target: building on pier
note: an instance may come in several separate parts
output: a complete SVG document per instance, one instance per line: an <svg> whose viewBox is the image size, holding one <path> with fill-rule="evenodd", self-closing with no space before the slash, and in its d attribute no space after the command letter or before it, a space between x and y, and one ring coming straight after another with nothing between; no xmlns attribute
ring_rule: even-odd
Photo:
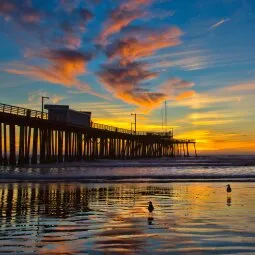
<svg viewBox="0 0 255 255"><path fill-rule="evenodd" d="M71 126L72 125L78 126L81 127L90 127L91 117L91 112L81 111L77 111L73 110L67 105L51 105L47 104L44 108L48 110L48 119L54 121L59 121L67 123Z"/></svg>

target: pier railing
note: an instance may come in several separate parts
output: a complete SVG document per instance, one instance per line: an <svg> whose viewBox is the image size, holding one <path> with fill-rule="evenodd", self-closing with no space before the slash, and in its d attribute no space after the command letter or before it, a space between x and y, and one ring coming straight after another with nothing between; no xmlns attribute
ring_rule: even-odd
<svg viewBox="0 0 255 255"><path fill-rule="evenodd" d="M20 116L25 116L31 118L48 119L48 114L46 113L42 113L41 111L33 110L21 107L14 106L12 105L4 104L0 103L0 112L7 113Z"/></svg>
<svg viewBox="0 0 255 255"><path fill-rule="evenodd" d="M166 132L155 132L137 131L133 131L129 129L125 129L107 125L91 122L90 128L91 127L92 128L109 131L112 132L116 132L124 134L130 134L140 136L158 136L162 138L169 139L173 139L173 133L172 131ZM48 115L47 113L43 113L40 111L25 108L6 104L0 103L0 112L21 116L25 116L29 118L45 119L46 120L48 119ZM192 142L196 140L177 140L184 143L187 142Z"/></svg>
<svg viewBox="0 0 255 255"><path fill-rule="evenodd" d="M142 135L146 135L146 132L136 132L132 131L129 129L118 128L116 127L102 124L91 122L91 127L94 128L98 129L105 130L113 132L117 132L127 134Z"/></svg>
<svg viewBox="0 0 255 255"><path fill-rule="evenodd" d="M173 138L173 134L171 131L167 132L155 132L137 131L132 131L129 129L118 128L116 127L102 124L91 122L91 127L93 128L110 131L113 132L117 132L126 134L130 134L142 136L157 136L164 137L170 139L168 138Z"/></svg>

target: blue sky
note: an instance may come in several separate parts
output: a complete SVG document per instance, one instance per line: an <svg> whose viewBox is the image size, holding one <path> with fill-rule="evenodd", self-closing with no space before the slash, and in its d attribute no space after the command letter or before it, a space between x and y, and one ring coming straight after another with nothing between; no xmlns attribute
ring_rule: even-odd
<svg viewBox="0 0 255 255"><path fill-rule="evenodd" d="M253 153L255 146L255 120L254 113L255 77L255 36L253 32L255 25L255 2L251 0L133 0L124 1L118 0L76 1L62 0L47 1L39 0L2 0L0 4L0 81L0 102L40 109L40 96L48 95L51 103L68 104L74 109L92 111L94 121L111 125L129 128L131 119L130 112L138 113L138 130L162 130L162 109L165 99L168 105L168 126L174 129L176 137L197 139L200 151L206 153Z"/></svg>

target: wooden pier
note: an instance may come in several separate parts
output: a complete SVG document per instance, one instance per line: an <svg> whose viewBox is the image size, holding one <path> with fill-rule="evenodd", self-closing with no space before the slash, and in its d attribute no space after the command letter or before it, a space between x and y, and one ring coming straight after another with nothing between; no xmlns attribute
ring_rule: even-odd
<svg viewBox="0 0 255 255"><path fill-rule="evenodd" d="M190 157L190 146L195 149L193 155L197 156L195 140L182 140L174 139L172 132L159 133L151 132L133 132L129 130L95 123L91 123L90 127L75 126L70 123L49 120L47 114L42 112L14 106L5 104L0 104L0 165L9 165L40 164L58 162L77 161L99 159L131 159L159 157Z"/></svg>

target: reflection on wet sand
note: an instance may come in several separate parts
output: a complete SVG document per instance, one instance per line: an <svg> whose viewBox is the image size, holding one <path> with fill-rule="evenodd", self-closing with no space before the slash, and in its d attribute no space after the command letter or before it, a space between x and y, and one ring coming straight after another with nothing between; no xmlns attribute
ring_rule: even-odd
<svg viewBox="0 0 255 255"><path fill-rule="evenodd" d="M231 206L232 200L231 196L227 196L227 205L230 206Z"/></svg>
<svg viewBox="0 0 255 255"><path fill-rule="evenodd" d="M152 225L153 223L154 218L152 217L148 217L148 225Z"/></svg>
<svg viewBox="0 0 255 255"><path fill-rule="evenodd" d="M227 249L231 252L255 252L255 246L253 241L255 237L255 222L253 198L255 194L255 184L240 183L235 185L235 193L231 193L235 198L235 205L230 207L231 203L231 196L227 196L227 208L224 184L217 183L163 184L57 184L19 183L21 184L0 184L0 219L1 227L0 244L1 242L0 253L17 253L22 252L35 254L160 254L182 253L211 254L212 249L216 246L219 254ZM153 215L148 213L148 201L152 201L154 208Z"/></svg>

